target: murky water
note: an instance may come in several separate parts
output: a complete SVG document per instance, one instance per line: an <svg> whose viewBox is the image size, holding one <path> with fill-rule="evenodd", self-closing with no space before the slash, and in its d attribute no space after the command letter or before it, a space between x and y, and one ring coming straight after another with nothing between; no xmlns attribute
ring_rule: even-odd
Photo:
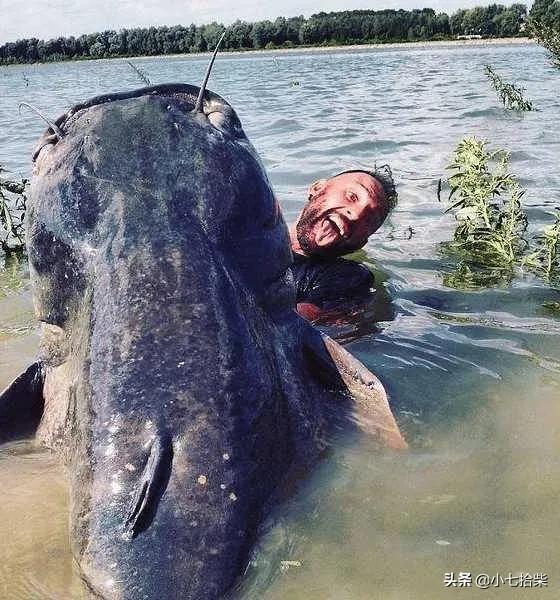
<svg viewBox="0 0 560 600"><path fill-rule="evenodd" d="M560 598L558 498L560 494L560 321L541 305L548 300L560 301L560 293L529 277L483 291L458 291L444 286L442 275L452 267L438 251L438 243L450 238L454 223L436 200L436 185L458 140L473 133L511 151L511 167L528 191L523 201L535 226L550 221L549 210L560 202L559 73L549 67L539 47L510 45L502 47L406 49L359 52L220 58L210 86L236 107L247 132L263 158L288 220L294 219L311 181L346 168L389 162L399 183L400 203L390 221L370 241L362 258L377 267L380 292L373 305L328 329L383 379L412 448L408 456L381 453L367 445L341 441L311 475L295 500L280 508L258 549L239 594L244 598L430 600L449 598ZM66 490L63 472L49 454L20 443L0 449L0 598L78 598L80 586L72 574L66 527ZM17 116L17 102L27 99L51 117L93 94L138 87L136 76L122 60L0 68L0 164L27 175L31 149L44 125L32 115ZM37 344L25 264L10 261L0 273L0 388L34 358ZM485 63L525 86L538 111L521 115L503 112L482 71ZM206 61L198 58L141 59L137 62L155 83L170 81L200 82ZM549 587L512 589L515 580L482 590L475 587L474 576L547 573ZM445 588L444 573L472 573L472 587Z"/></svg>

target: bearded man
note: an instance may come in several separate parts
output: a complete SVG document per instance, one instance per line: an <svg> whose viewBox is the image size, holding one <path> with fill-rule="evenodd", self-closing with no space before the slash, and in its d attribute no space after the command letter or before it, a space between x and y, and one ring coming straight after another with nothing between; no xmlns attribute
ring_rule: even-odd
<svg viewBox="0 0 560 600"><path fill-rule="evenodd" d="M291 245L294 256L292 271L296 283L298 310L302 315L313 320L316 313L348 300L359 301L372 294L373 275L364 265L340 257L363 247L371 235L379 229L396 203L397 196L391 170L387 164L372 171L360 170L351 170L340 173L328 179L322 179L310 185L308 200L295 223L290 228Z"/></svg>

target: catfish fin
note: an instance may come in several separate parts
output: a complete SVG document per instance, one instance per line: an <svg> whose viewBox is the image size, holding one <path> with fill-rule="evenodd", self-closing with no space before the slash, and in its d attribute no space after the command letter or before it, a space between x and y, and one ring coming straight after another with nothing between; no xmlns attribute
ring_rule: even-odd
<svg viewBox="0 0 560 600"><path fill-rule="evenodd" d="M42 416L44 406L43 387L45 375L45 365L39 361L32 364L9 385L5 390L0 393L0 443L32 435L36 430Z"/></svg>
<svg viewBox="0 0 560 600"><path fill-rule="evenodd" d="M131 508L124 525L125 537L132 539L147 528L151 523L155 515L159 501L167 485L171 471L171 466L173 455L171 440L168 436L157 436L152 443L147 461L139 481L132 501Z"/></svg>
<svg viewBox="0 0 560 600"><path fill-rule="evenodd" d="M306 337L304 344L307 356L314 367L313 372L328 385L339 387L350 396L352 401L351 416L354 422L361 431L377 438L385 446L395 449L407 449L408 446L396 422L390 407L385 390L379 379L358 360L330 337L315 330L315 335Z"/></svg>

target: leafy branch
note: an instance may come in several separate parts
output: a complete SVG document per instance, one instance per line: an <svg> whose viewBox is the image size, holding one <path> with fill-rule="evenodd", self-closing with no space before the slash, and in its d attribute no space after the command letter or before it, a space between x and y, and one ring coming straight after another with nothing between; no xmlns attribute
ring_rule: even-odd
<svg viewBox="0 0 560 600"><path fill-rule="evenodd" d="M503 81L498 74L494 71L490 65L485 65L484 68L486 73L504 106L507 109L523 111L530 111L534 109L532 103L524 98L523 93L525 89Z"/></svg>
<svg viewBox="0 0 560 600"><path fill-rule="evenodd" d="M451 189L449 200L455 197L455 201L445 212L452 212L458 222L451 249L474 265L479 264L497 267L508 267L517 261L527 244L524 235L527 228L527 219L521 208L521 199L523 192L512 174L508 172L508 154L501 150L491 152L486 149L486 142L467 137L460 142L456 150L452 161L448 168L454 171L448 180Z"/></svg>
<svg viewBox="0 0 560 600"><path fill-rule="evenodd" d="M454 287L478 287L512 279L515 266L527 268L549 282L560 276L560 211L556 211L556 219L553 225L544 228L532 241L533 249L527 238L528 219L520 203L525 192L509 169L509 154L501 149L491 151L487 147L487 142L473 137L467 137L459 142L448 169L454 172L448 178L450 189L448 201L453 203L446 211L453 214L457 222L453 241L444 243L443 250L459 260L455 272L445 275L444 281Z"/></svg>
<svg viewBox="0 0 560 600"><path fill-rule="evenodd" d="M24 220L26 209L26 204L27 198L26 194L28 183L27 179L14 180L6 178L1 175L6 172L0 165L0 248L7 254L23 250L25 246L24 233Z"/></svg>
<svg viewBox="0 0 560 600"><path fill-rule="evenodd" d="M537 42L550 52L550 59L554 67L560 68L560 29L545 23L542 19L530 18L527 22L527 28L529 32L537 41Z"/></svg>
<svg viewBox="0 0 560 600"><path fill-rule="evenodd" d="M146 86L150 86L151 85L151 81L148 76L144 70L140 68L135 66L132 62L128 61L126 61L129 67L134 71L137 76Z"/></svg>
<svg viewBox="0 0 560 600"><path fill-rule="evenodd" d="M560 274L560 267L559 263L560 255L560 210L556 209L555 214L555 220L553 224L544 228L542 233L534 237L537 248L523 259L522 264L547 280L557 279Z"/></svg>

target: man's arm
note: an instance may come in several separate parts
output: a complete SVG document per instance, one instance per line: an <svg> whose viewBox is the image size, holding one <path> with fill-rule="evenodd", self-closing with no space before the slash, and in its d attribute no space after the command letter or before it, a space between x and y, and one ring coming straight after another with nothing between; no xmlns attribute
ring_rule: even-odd
<svg viewBox="0 0 560 600"><path fill-rule="evenodd" d="M361 304L368 300L373 295L374 276L366 267L356 262L340 258L328 261L296 256L292 269L296 287L296 300L298 312L308 320L315 320L331 312L338 315L342 309L347 309L349 305Z"/></svg>

